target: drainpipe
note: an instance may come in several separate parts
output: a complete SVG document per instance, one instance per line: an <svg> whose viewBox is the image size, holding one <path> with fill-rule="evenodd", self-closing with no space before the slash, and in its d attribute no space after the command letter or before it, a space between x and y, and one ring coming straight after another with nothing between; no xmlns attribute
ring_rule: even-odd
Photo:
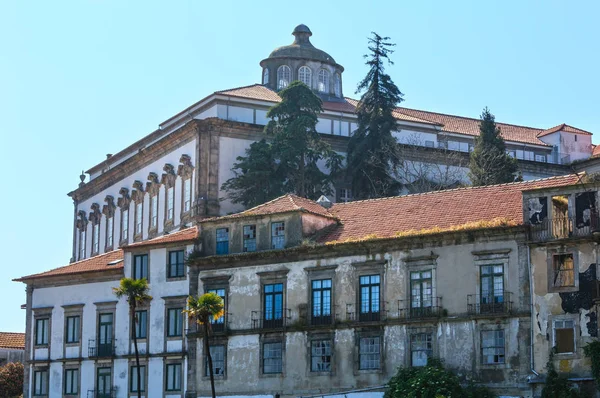
<svg viewBox="0 0 600 398"><path fill-rule="evenodd" d="M530 299L530 311L531 315L530 338L531 342L530 347L530 370L535 376L539 376L539 373L535 371L534 363L534 327L535 323L534 312L534 295L533 288L531 260L530 251L531 250L530 245L527 245L527 255L528 275L529 279Z"/></svg>

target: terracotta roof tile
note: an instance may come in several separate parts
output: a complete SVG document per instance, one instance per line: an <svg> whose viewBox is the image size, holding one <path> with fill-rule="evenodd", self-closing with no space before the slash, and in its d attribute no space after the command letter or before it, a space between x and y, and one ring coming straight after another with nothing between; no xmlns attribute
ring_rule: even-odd
<svg viewBox="0 0 600 398"><path fill-rule="evenodd" d="M0 348L17 349L25 349L25 333L0 332Z"/></svg>
<svg viewBox="0 0 600 398"><path fill-rule="evenodd" d="M588 135L592 135L593 134L589 132L581 129L579 129L564 123L562 124L549 129L545 130L538 134L538 137L540 137L551 134L558 131L563 131L571 133L575 133Z"/></svg>
<svg viewBox="0 0 600 398"><path fill-rule="evenodd" d="M594 145L592 155L592 157L596 157L600 155L600 145Z"/></svg>
<svg viewBox="0 0 600 398"><path fill-rule="evenodd" d="M523 182L481 187L463 188L412 195L335 204L330 209L331 214L338 217L340 224L317 239L319 243L357 239L372 235L380 238L393 237L400 232L436 228L442 229L466 224L501 219L517 225L523 223L522 192L535 189L573 185L579 181L580 175L570 175Z"/></svg>
<svg viewBox="0 0 600 398"><path fill-rule="evenodd" d="M291 194L287 194L260 205L238 213L220 217L215 217L203 220L203 222L208 222L225 220L246 217L285 213L295 211L302 211L329 218L335 218L329 211L314 201Z"/></svg>
<svg viewBox="0 0 600 398"><path fill-rule="evenodd" d="M116 269L123 268L123 250L120 249L102 254L64 266L40 273L26 276L14 280L17 281L23 281L45 277L93 272L101 271L109 269Z"/></svg>
<svg viewBox="0 0 600 398"><path fill-rule="evenodd" d="M167 234L151 239L133 243L122 247L123 249L153 246L175 243L190 242L198 238L198 228L194 226L175 232Z"/></svg>

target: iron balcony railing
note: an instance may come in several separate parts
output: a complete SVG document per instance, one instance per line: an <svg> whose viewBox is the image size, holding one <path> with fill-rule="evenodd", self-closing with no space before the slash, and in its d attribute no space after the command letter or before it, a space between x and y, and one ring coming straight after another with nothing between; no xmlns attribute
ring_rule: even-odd
<svg viewBox="0 0 600 398"><path fill-rule="evenodd" d="M107 391L93 390L88 390L87 393L87 398L116 398L117 396L117 387L113 387Z"/></svg>
<svg viewBox="0 0 600 398"><path fill-rule="evenodd" d="M104 343L96 344L96 340L88 340L88 355L90 358L94 358L111 357L115 355L115 349L114 342L116 340L110 340Z"/></svg>
<svg viewBox="0 0 600 398"><path fill-rule="evenodd" d="M358 312L354 311L354 304L350 303L346 304L346 321L351 322L375 322L384 321L388 318L387 315L387 302L380 302L379 308L371 308L367 310L362 308Z"/></svg>
<svg viewBox="0 0 600 398"><path fill-rule="evenodd" d="M498 293L486 295L473 294L467 296L467 309L469 315L504 314L508 314L512 312L512 293L508 292L498 292Z"/></svg>
<svg viewBox="0 0 600 398"><path fill-rule="evenodd" d="M547 218L538 223L531 224L531 240L537 242L565 239L590 236L595 232L600 232L600 218L598 214L594 214L588 218L584 217L577 218L575 217L569 217Z"/></svg>
<svg viewBox="0 0 600 398"><path fill-rule="evenodd" d="M440 317L442 311L441 298L437 297L431 297L418 302L411 300L398 300L398 319L410 319L433 318Z"/></svg>
<svg viewBox="0 0 600 398"><path fill-rule="evenodd" d="M251 311L251 325L253 330L262 329L274 329L283 328L290 324L291 316L291 309L284 308L282 310L265 312L259 311Z"/></svg>

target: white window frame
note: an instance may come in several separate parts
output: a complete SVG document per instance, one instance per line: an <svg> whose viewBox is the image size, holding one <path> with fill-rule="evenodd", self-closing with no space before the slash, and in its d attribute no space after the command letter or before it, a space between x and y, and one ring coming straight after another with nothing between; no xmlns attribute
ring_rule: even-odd
<svg viewBox="0 0 600 398"><path fill-rule="evenodd" d="M268 68L264 68L263 71L263 80L262 84L265 85L267 85L269 82L269 70Z"/></svg>
<svg viewBox="0 0 600 398"><path fill-rule="evenodd" d="M277 89L280 90L285 88L290 85L291 79L291 70L289 66L285 65L281 65L277 70Z"/></svg>
<svg viewBox="0 0 600 398"><path fill-rule="evenodd" d="M552 350L556 345L556 335L557 323L562 323L564 327L564 322L572 322L573 336L573 352L561 352L563 353L556 352L556 355L561 356L572 356L576 355L578 347L577 334L578 336L578 326L577 317L573 316L556 316L552 317L551 323L552 329ZM569 328L563 327L557 329L567 329Z"/></svg>
<svg viewBox="0 0 600 398"><path fill-rule="evenodd" d="M167 188L167 193L166 191L167 199L167 206L166 219L169 221L174 219L174 212L175 194L175 190L174 186L172 186Z"/></svg>
<svg viewBox="0 0 600 398"><path fill-rule="evenodd" d="M322 93L328 93L329 91L329 72L325 69L321 69L320 71L319 69L318 80L318 91Z"/></svg>
<svg viewBox="0 0 600 398"><path fill-rule="evenodd" d="M192 196L191 185L191 177L186 179L183 182L183 212L189 212L191 209L191 200Z"/></svg>
<svg viewBox="0 0 600 398"><path fill-rule="evenodd" d="M341 99L341 77L339 73L335 73L334 76L334 93L336 97L340 97Z"/></svg>
<svg viewBox="0 0 600 398"><path fill-rule="evenodd" d="M299 68L298 73L298 80L305 84L309 87L311 87L312 74L312 70L307 66L304 65Z"/></svg>

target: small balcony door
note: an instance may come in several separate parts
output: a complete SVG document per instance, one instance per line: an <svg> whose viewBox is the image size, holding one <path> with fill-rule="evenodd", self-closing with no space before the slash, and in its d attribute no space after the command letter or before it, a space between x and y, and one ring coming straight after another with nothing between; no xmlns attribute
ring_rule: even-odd
<svg viewBox="0 0 600 398"><path fill-rule="evenodd" d="M268 328L279 327L283 326L283 284L279 283L277 284L268 284L264 285L264 310L263 327Z"/></svg>
<svg viewBox="0 0 600 398"><path fill-rule="evenodd" d="M97 378L96 387L97 385L96 391L95 398L111 398L112 378L112 372L110 367L102 367L97 369Z"/></svg>
<svg viewBox="0 0 600 398"><path fill-rule="evenodd" d="M504 298L504 282L503 265L483 265L481 268L481 296L480 298L481 312L499 312L495 310L503 308Z"/></svg>
<svg viewBox="0 0 600 398"><path fill-rule="evenodd" d="M101 357L111 356L113 352L113 344L112 340L113 332L113 313L104 313L99 315L98 345L98 356Z"/></svg>
<svg viewBox="0 0 600 398"><path fill-rule="evenodd" d="M432 270L427 271L411 272L410 276L411 280L411 304L410 313L411 317L427 316L432 314L432 308L433 304L432 295Z"/></svg>

